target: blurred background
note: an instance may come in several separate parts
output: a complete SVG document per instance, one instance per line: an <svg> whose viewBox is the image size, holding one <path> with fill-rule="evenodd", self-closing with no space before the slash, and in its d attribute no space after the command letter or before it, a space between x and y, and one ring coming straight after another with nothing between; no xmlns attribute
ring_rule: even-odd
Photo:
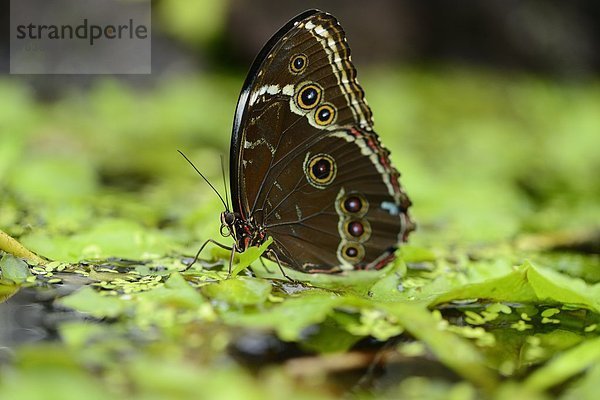
<svg viewBox="0 0 600 400"><path fill-rule="evenodd" d="M592 0L488 0L484 1L414 0L329 1L271 0L157 0L152 2L152 75L9 75L9 1L0 4L0 141L0 228L39 254L64 263L32 268L22 263L22 280L30 269L36 274L36 286L16 290L6 272L17 261L4 256L0 286L0 398L15 399L58 397L95 399L93 392L147 393L146 398L188 398L198 398L198 393L222 394L221 398L319 398L293 392L328 384L339 397L363 385L381 391L412 380L438 397L412 395L410 385L388 398L475 398L486 393L470 391L448 367L463 364L462 376L469 379L492 372L506 385L500 393L529 393L540 379L553 380L551 396L565 391L568 398L585 398L567 391L590 362L586 393L595 393L600 369L592 367L593 346L597 346L597 314L569 303L595 304L600 271L600 2ZM487 282L510 273L525 260L582 280L569 285L566 276L545 273L550 284L519 276L517 297L541 287L541 309L507 302L516 311L497 320L479 318L477 304L463 302L465 313L446 307L443 324L437 308L429 319L417 314L398 341L386 339L401 333L403 320L368 307L358 313L343 305L343 289L332 304L324 294L288 283L245 278L220 281L221 265L227 265L228 253L211 253L200 274L174 274L164 286L159 280L182 266L182 255L193 255L204 240L219 238L220 201L176 151L181 150L222 190L220 155L228 157L233 113L250 63L271 35L297 14L313 6L336 15L345 30L359 77L374 115L375 128L387 148L414 205L409 209L418 227L402 250L409 265L401 284L385 279L373 301L403 299L420 302L440 293L459 293L466 283ZM357 358L302 357L312 351L330 352L351 344L363 337L357 348L366 364L364 374L354 367ZM435 355L413 339L410 324L439 349L460 349L460 358ZM261 369L282 364L286 374L295 369L302 384ZM298 333L297 340L256 329L272 318L273 330ZM457 346L459 336L472 340L481 359ZM53 300L86 285L70 303ZM346 380L327 372L330 366L349 370ZM519 392L516 385L531 370L535 375ZM483 291L504 295L497 282ZM363 358L363 350L374 351L373 359ZM239 369L240 364L252 370L252 377ZM589 346L558 353L580 343ZM439 334L455 332L442 342ZM499 340L487 343L491 331ZM303 358L309 363L285 363Z"/></svg>
<svg viewBox="0 0 600 400"><path fill-rule="evenodd" d="M181 148L220 187L220 154L228 155L233 114L244 77L255 55L272 34L296 14L313 7L333 13L345 28L359 77L375 117L376 128L402 175L402 182L414 203L412 212L420 227L410 241L426 245L507 240L529 233L561 232L578 237L599 227L600 116L600 3L592 0L569 1L497 0L463 3L444 0L305 1L229 0L158 0L152 2L152 74L112 76L8 75L8 34L0 41L0 216L0 227L41 253L57 259L76 260L87 257L115 255L137 257L195 248L202 238L217 237L219 201L176 152ZM128 242L89 246L89 239L121 230L138 232L144 238L134 246ZM1 2L0 26L9 27L9 2Z"/></svg>

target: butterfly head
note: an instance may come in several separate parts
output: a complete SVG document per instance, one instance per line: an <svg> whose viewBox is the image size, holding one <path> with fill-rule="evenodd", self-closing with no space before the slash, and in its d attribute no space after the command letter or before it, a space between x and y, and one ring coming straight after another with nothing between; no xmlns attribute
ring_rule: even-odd
<svg viewBox="0 0 600 400"><path fill-rule="evenodd" d="M245 251L251 244L251 232L250 226L247 226L239 215L233 212L227 210L221 213L221 219L220 234L224 237L232 236L234 240L236 251L241 252Z"/></svg>
<svg viewBox="0 0 600 400"><path fill-rule="evenodd" d="M220 232L223 237L227 237L231 236L234 240L235 246L237 252L244 252L248 247L261 245L266 239L266 233L263 227L257 226L253 218L245 219L240 216L241 215L227 210L221 213L221 223Z"/></svg>
<svg viewBox="0 0 600 400"><path fill-rule="evenodd" d="M220 233L223 237L227 237L233 235L235 236L235 226L236 218L234 213L228 210L222 212L220 217L221 221Z"/></svg>

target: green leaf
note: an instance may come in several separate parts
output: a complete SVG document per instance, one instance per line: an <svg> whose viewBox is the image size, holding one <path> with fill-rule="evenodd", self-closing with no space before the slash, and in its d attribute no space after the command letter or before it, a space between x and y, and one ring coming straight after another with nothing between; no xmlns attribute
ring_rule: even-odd
<svg viewBox="0 0 600 400"><path fill-rule="evenodd" d="M497 278L484 281L480 283L470 284L455 288L437 297L431 302L431 306L449 302L454 300L477 299L500 302L536 302L566 304L578 305L587 308L596 312L600 312L600 298L598 294L598 288L586 284L581 280L539 267L534 266L527 262L507 275Z"/></svg>
<svg viewBox="0 0 600 400"><path fill-rule="evenodd" d="M437 258L436 254L428 248L406 245L402 245L400 248L400 252L402 259L406 262L434 262Z"/></svg>
<svg viewBox="0 0 600 400"><path fill-rule="evenodd" d="M60 335L62 340L71 348L79 350L83 348L90 343L92 339L103 334L106 335L106 327L95 323L84 321L85 322L75 321L63 323L60 327Z"/></svg>
<svg viewBox="0 0 600 400"><path fill-rule="evenodd" d="M284 267L286 274L292 279L296 281L305 283L318 288L340 291L344 291L360 295L367 295L372 287L378 282L383 279L389 278L387 285L393 286L401 276L405 275L406 267L402 260L398 259L380 270L372 271L353 270L335 274L317 273L305 273ZM270 262L268 264L272 271L267 271L261 266L252 268L256 275L263 278L276 279L282 279L282 275L278 267L275 263Z"/></svg>
<svg viewBox="0 0 600 400"><path fill-rule="evenodd" d="M557 385L587 369L600 363L600 337L590 339L567 351L558 355L546 364L535 371L527 378L524 384L527 388L535 390L545 390Z"/></svg>
<svg viewBox="0 0 600 400"><path fill-rule="evenodd" d="M376 301L404 301L404 296L401 291L402 289L402 283L406 274L406 266L402 261L396 260L396 266L388 269L386 267L387 272L376 281L373 284L368 290L368 294L370 298Z"/></svg>
<svg viewBox="0 0 600 400"><path fill-rule="evenodd" d="M102 295L92 288L88 286L58 300L57 301L64 306L75 309L80 312L87 313L97 318L113 318L122 314L128 306L127 302L115 296Z"/></svg>
<svg viewBox="0 0 600 400"><path fill-rule="evenodd" d="M171 250L175 246L162 233L154 229L145 228L135 221L120 219L102 219L96 225L72 235L56 235L50 236L46 233L39 232L28 235L23 238L23 242L31 248L56 260L71 262L75 262L85 259L116 257L135 259L155 258Z"/></svg>
<svg viewBox="0 0 600 400"><path fill-rule="evenodd" d="M265 302L271 292L272 285L269 281L260 279L244 277L236 277L210 284L202 287L202 292L211 299L226 305L239 306L260 304Z"/></svg>
<svg viewBox="0 0 600 400"><path fill-rule="evenodd" d="M5 282L0 280L0 304L4 302L19 291L19 286L11 282Z"/></svg>
<svg viewBox="0 0 600 400"><path fill-rule="evenodd" d="M297 297L288 299L282 303L273 305L270 309L263 309L256 312L228 312L222 316L223 320L229 324L254 328L269 328L274 329L282 340L289 341L298 340L303 330L312 325L324 321L327 316L331 314L334 308L339 305L344 303L344 299L336 295L318 290L312 290L300 293Z"/></svg>
<svg viewBox="0 0 600 400"><path fill-rule="evenodd" d="M565 394L559 398L562 400L595 400L598 396L598 382L600 382L600 363L597 363L589 369L582 379L576 382L571 388L567 389Z"/></svg>
<svg viewBox="0 0 600 400"><path fill-rule="evenodd" d="M357 342L365 336L361 335L355 335L349 332L344 326L337 323L337 318L327 318L310 334L305 336L300 343L301 347L309 351L323 353L330 353L343 352L349 350Z"/></svg>
<svg viewBox="0 0 600 400"><path fill-rule="evenodd" d="M600 298L599 293L600 285L593 286L586 284L583 280L569 277L565 275L552 270L533 266L529 264L527 277L539 301L546 302L555 302L574 305L581 305L594 311L600 314Z"/></svg>
<svg viewBox="0 0 600 400"><path fill-rule="evenodd" d="M248 267L262 255L273 241L273 237L269 237L261 246L257 247L254 246L249 248L245 251L238 255L239 259L238 264L234 265L231 272L231 276L235 277L243 270Z"/></svg>
<svg viewBox="0 0 600 400"><path fill-rule="evenodd" d="M78 354L58 345L39 344L35 346L27 346L18 350L16 355L17 361L17 368L12 368L9 374L4 374L0 387L0 399L15 399L34 400L38 399L59 400L79 400L84 398L88 400L104 400L108 398L115 398L113 388L108 385L103 384L85 369L78 359Z"/></svg>
<svg viewBox="0 0 600 400"><path fill-rule="evenodd" d="M134 299L139 302L148 302L152 303L152 307L175 307L181 309L195 309L205 305L206 301L199 292L188 283L178 272L174 272L169 276L164 285L160 285L150 290L141 293ZM153 312L150 308L147 312Z"/></svg>
<svg viewBox="0 0 600 400"><path fill-rule="evenodd" d="M0 259L0 276L4 279L6 279L19 284L25 282L30 275L31 275L28 264L10 254L6 254L5 256Z"/></svg>
<svg viewBox="0 0 600 400"><path fill-rule="evenodd" d="M395 303L397 304L384 304L379 306L397 318L401 325L416 338L424 342L429 348L444 364L475 384L488 389L492 389L498 384L496 376L486 367L482 356L472 344L455 334L442 329L443 323L437 319L425 308L409 304Z"/></svg>

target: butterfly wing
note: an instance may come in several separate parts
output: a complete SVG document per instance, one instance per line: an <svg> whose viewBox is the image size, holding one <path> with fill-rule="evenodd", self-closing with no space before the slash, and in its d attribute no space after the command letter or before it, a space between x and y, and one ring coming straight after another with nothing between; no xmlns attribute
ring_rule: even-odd
<svg viewBox="0 0 600 400"><path fill-rule="evenodd" d="M264 229L274 240L273 249L281 262L298 270L328 272L343 269L379 268L389 261L399 241L404 240L413 226L406 212L410 202L398 183L398 173L390 163L387 150L382 147L372 128L371 111L364 98L364 93L356 80L356 71L350 60L350 51L342 28L333 16L315 9L299 15L280 30L267 44L255 61L242 91L236 112L231 151L231 177L234 211Z"/></svg>

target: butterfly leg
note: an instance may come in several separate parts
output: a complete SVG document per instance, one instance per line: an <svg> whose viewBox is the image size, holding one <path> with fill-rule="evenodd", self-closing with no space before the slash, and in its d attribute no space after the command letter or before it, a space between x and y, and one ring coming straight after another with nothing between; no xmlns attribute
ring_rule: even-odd
<svg viewBox="0 0 600 400"><path fill-rule="evenodd" d="M265 269L267 273L272 274L272 272L267 266L264 261L262 256L259 258L262 265L264 269Z"/></svg>
<svg viewBox="0 0 600 400"><path fill-rule="evenodd" d="M212 239L207 239L202 245L197 252L191 264L190 264L182 271L186 271L192 267L197 261L199 256L208 243L212 243L224 249L233 251L233 248L222 244ZM231 268L231 260L230 262L230 270Z"/></svg>
<svg viewBox="0 0 600 400"><path fill-rule="evenodd" d="M283 276L291 282L294 283L296 283L296 281L288 276L284 271L278 256L277 255L272 249L268 249L267 252L273 255L281 272Z"/></svg>
<svg viewBox="0 0 600 400"><path fill-rule="evenodd" d="M236 251L235 247L234 245L231 249L231 253L229 261L228 271L227 278L225 279L229 279L231 277L233 262Z"/></svg>

